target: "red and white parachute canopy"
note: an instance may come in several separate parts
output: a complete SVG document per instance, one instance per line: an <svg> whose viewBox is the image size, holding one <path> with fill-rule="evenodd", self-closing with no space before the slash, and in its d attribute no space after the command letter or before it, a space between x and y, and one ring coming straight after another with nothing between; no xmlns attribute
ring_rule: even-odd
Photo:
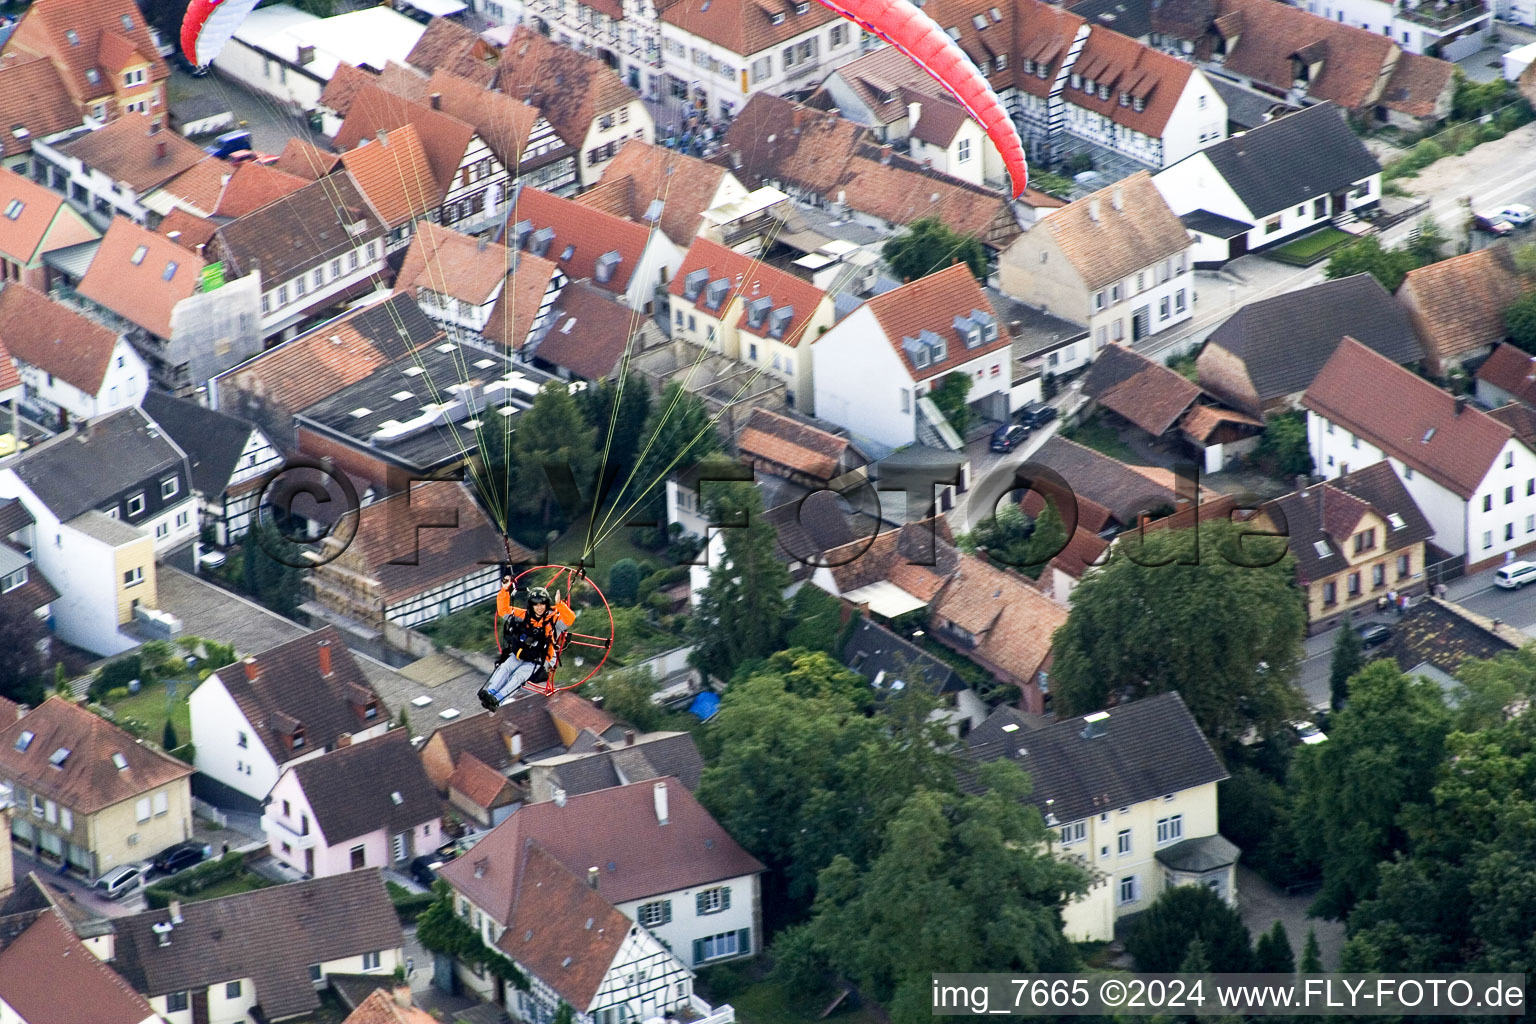
<svg viewBox="0 0 1536 1024"><path fill-rule="evenodd" d="M259 0L191 0L184 16L181 32L181 45L184 57L195 66L206 67L220 52L239 26L255 7Z"/></svg>
<svg viewBox="0 0 1536 1024"><path fill-rule="evenodd" d="M1027 169L1024 148L1016 128L991 86L962 50L933 19L908 0L819 0L824 6L885 40L907 56L949 91L986 132L996 146L1011 178L1015 197L1023 194L1027 184Z"/></svg>

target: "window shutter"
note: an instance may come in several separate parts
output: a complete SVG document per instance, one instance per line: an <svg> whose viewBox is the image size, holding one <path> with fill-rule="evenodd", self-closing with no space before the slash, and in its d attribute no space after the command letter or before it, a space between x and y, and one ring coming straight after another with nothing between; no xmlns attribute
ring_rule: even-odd
<svg viewBox="0 0 1536 1024"><path fill-rule="evenodd" d="M731 905L731 891L729 887L721 887L721 910L729 910Z"/></svg>
<svg viewBox="0 0 1536 1024"><path fill-rule="evenodd" d="M745 956L752 954L751 945L751 928L744 928L737 931L738 945L738 954Z"/></svg>
<svg viewBox="0 0 1536 1024"><path fill-rule="evenodd" d="M695 900L696 904L696 915L702 915L706 913L705 893L701 892L696 894Z"/></svg>
<svg viewBox="0 0 1536 1024"><path fill-rule="evenodd" d="M670 923L672 919L671 905L670 900L663 901L662 908L661 923L664 924Z"/></svg>
<svg viewBox="0 0 1536 1024"><path fill-rule="evenodd" d="M695 939L693 942L693 952L692 959L695 966L704 960L704 939Z"/></svg>

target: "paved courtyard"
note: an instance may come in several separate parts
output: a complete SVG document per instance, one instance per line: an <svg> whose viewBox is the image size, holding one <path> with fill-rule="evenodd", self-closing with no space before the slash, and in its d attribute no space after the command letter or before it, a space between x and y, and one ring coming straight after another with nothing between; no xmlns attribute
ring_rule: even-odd
<svg viewBox="0 0 1536 1024"><path fill-rule="evenodd" d="M1272 928L1276 920L1283 921L1296 961L1299 966L1308 930L1314 930L1318 940L1324 970L1337 970L1339 955L1346 937L1344 925L1340 922L1308 918L1306 912L1315 894L1289 895L1273 887L1256 873L1240 865L1237 869L1238 908L1254 940Z"/></svg>

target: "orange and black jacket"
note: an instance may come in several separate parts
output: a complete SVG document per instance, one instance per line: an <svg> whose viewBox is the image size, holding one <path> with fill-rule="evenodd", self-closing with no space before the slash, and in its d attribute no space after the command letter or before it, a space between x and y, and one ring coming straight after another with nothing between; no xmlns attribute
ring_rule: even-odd
<svg viewBox="0 0 1536 1024"><path fill-rule="evenodd" d="M567 628L574 622L575 614L563 599L555 601L550 609L539 619L531 620L529 609L513 605L510 592L505 588L498 592L497 613L513 648L512 655L520 660L545 660L552 654L557 636L557 623Z"/></svg>

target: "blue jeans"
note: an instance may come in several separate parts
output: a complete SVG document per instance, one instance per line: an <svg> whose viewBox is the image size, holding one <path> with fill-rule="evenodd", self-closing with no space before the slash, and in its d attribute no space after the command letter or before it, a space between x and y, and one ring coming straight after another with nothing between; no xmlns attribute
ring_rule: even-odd
<svg viewBox="0 0 1536 1024"><path fill-rule="evenodd" d="M486 688L489 694L499 702L504 702L519 688L526 683L538 667L538 663L533 661L521 661L511 657L495 670ZM546 668L552 669L554 664L552 660L546 663Z"/></svg>

